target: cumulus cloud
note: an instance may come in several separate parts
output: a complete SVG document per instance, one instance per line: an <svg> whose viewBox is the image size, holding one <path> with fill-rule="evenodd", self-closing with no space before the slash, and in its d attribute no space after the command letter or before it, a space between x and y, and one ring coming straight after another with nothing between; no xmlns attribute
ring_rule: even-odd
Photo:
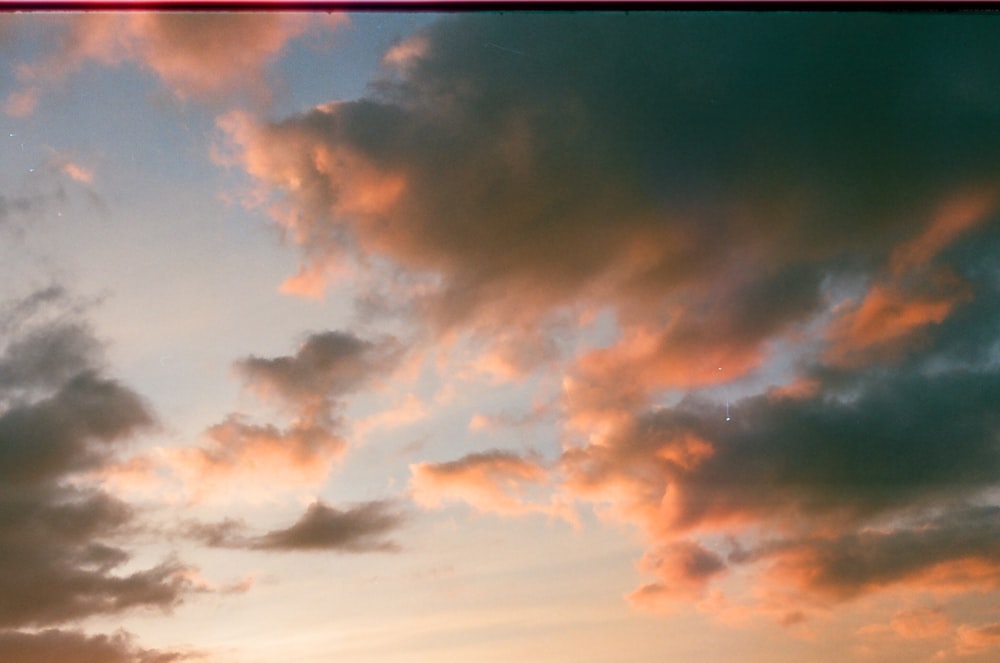
<svg viewBox="0 0 1000 663"><path fill-rule="evenodd" d="M656 578L631 596L636 605L701 595L733 571L825 605L899 587L994 587L997 560L984 544L996 527L991 495L997 487L1000 292L997 123L1000 76L1000 49L992 23L963 17L805 16L476 16L443 19L385 56L389 71L361 100L332 102L271 123L236 113L219 120L231 163L240 164L261 186L260 199L301 253L314 290L330 266L351 259L387 262L421 284L408 310L444 340L465 333L488 344L481 363L501 377L520 377L541 366L563 372L562 403L567 434L555 469L507 452L472 453L453 461L411 465L413 498L427 507L458 499L484 511L515 515L552 506L525 496L532 491L587 502L638 526L651 547L639 570ZM553 324L609 311L616 338L564 360L551 342ZM748 548L727 558L705 541L727 535ZM728 422L718 395L731 383L741 388ZM799 605L780 611L788 623L805 619ZM795 380L777 377L791 363Z"/></svg>
<svg viewBox="0 0 1000 663"><path fill-rule="evenodd" d="M65 292L56 286L0 307L4 340L0 356L0 521L0 654L6 660L24 661L45 660L174 660L180 656L133 649L123 637L109 638L52 630L28 634L10 629L46 627L95 615L117 614L137 608L172 609L190 589L185 564L169 559L151 568L121 572L131 554L111 542L132 526L134 510L126 503L87 482L87 475L109 463L130 439L153 426L156 420L141 396L105 374L100 349L84 323L72 314Z"/></svg>
<svg viewBox="0 0 1000 663"><path fill-rule="evenodd" d="M316 550L339 549L355 552L378 550L396 550L397 545L380 537L395 528L402 522L401 516L386 503L377 501L365 503L348 509L340 510L320 502L313 503L299 520L288 528L271 531L261 537L254 547L266 550Z"/></svg>
<svg viewBox="0 0 1000 663"><path fill-rule="evenodd" d="M387 376L397 365L403 354L402 344L390 337L369 341L344 331L328 331L307 335L294 354L275 357L248 356L234 362L234 370L263 402L276 405L292 419L286 427L254 423L245 415L233 413L204 431L205 445L161 450L166 462L184 481L193 497L199 499L220 489L242 485L259 496L261 479L274 488L318 482L325 477L334 462L344 454L348 444L339 432L346 426L339 416L344 396Z"/></svg>
<svg viewBox="0 0 1000 663"><path fill-rule="evenodd" d="M956 19L943 31L928 31L919 17L889 24L881 17L725 17L715 16L483 17L443 20L386 57L407 62L403 75L381 81L367 99L328 104L275 123L259 123L246 116L223 122L235 156L253 177L285 197L280 220L311 265L350 250L387 257L415 273L433 272L441 277L440 288L423 298L423 311L440 328L466 323L492 330L546 318L554 308L593 299L613 303L623 317L656 330L663 316L675 318L675 335L692 343L687 354L669 334L662 344L681 358L723 354L719 345L733 346L733 364L751 365L766 334L815 311L820 267L842 269L885 256L913 216L970 179L986 180L998 165L980 138L994 111L946 73L972 67L992 40L982 24ZM928 71L923 62L945 33L977 48L950 49L948 61ZM844 30L856 35L850 57L828 57L841 49ZM750 305L754 300L785 309L771 316ZM697 383L691 368L681 372L681 384ZM949 154L949 168L940 168L939 149ZM984 84L997 72L976 68ZM715 336L703 341L690 328ZM894 34L891 51L883 35Z"/></svg>
<svg viewBox="0 0 1000 663"><path fill-rule="evenodd" d="M179 99L213 100L239 98L262 104L269 101L268 67L292 40L311 30L333 28L347 21L344 15L329 15L316 20L301 14L269 14L235 13L202 14L130 12L126 14L94 13L64 17L52 38L48 53L37 61L20 64L15 70L21 87L7 95L4 111L13 116L30 115L48 89L89 64L109 66L132 64L151 72Z"/></svg>
<svg viewBox="0 0 1000 663"><path fill-rule="evenodd" d="M341 509L328 505L321 501L314 502L297 521L288 527L253 536L247 533L248 526L242 521L229 519L214 523L194 523L187 526L186 534L211 546L270 551L331 551L348 552L397 551L398 545L383 537L403 525L404 517L397 504L389 499L362 503Z"/></svg>

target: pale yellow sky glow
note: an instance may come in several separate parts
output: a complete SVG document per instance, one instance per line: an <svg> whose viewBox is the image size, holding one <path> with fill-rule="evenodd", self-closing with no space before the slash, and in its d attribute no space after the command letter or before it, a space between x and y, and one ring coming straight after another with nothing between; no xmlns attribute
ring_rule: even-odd
<svg viewBox="0 0 1000 663"><path fill-rule="evenodd" d="M316 663L704 661L708 662L995 662L1000 642L1000 19L984 14L658 12L160 13L91 11L0 15L0 663Z"/></svg>

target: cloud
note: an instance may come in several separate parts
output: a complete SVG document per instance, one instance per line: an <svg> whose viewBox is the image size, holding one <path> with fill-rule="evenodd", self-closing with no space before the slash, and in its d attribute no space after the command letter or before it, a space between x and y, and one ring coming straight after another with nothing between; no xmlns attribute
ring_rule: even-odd
<svg viewBox="0 0 1000 663"><path fill-rule="evenodd" d="M62 159L57 162L56 166L65 174L75 181L81 182L89 185L93 180L94 175L92 169L74 162L67 159Z"/></svg>
<svg viewBox="0 0 1000 663"><path fill-rule="evenodd" d="M868 291L860 303L848 306L830 325L827 335L831 342L826 355L827 360L840 365L860 365L877 358L895 359L921 339L920 333L929 325L939 324L952 313L956 306L971 299L970 285L949 267L933 263L934 258L963 234L989 219L996 211L996 195L965 193L943 207L920 234L895 248L889 256L886 272Z"/></svg>
<svg viewBox="0 0 1000 663"><path fill-rule="evenodd" d="M402 525L405 518L395 502L388 500L361 503L341 510L319 501L314 502L297 521L287 528L274 530L258 536L249 536L245 522L229 519L214 523L192 523L187 526L185 534L210 546L278 552L305 551L369 552L398 550L398 545L383 537Z"/></svg>
<svg viewBox="0 0 1000 663"><path fill-rule="evenodd" d="M435 273L441 284L416 304L437 329L476 328L486 333L519 325L534 331L559 307L606 303L650 334L668 324L650 380L687 385L706 383L705 367L726 361L737 371L757 365L767 337L818 312L817 287L824 272L856 272L887 255L915 216L972 182L990 181L1000 165L981 138L996 116L990 101L972 90L993 89L999 72L974 67L996 45L989 31L972 21L946 20L949 30L928 32L919 17L900 22L877 17L636 17L470 17L439 21L386 58L406 60L403 71L377 82L366 99L326 104L274 123L231 117L220 126L229 135L232 157L278 197L271 207L317 279L320 264L341 260L345 252L386 258L415 274ZM925 54L942 50L944 32L963 36L948 40L950 56L927 72ZM844 30L855 35L851 57L840 57ZM958 86L954 73L978 69L967 83Z"/></svg>
<svg viewBox="0 0 1000 663"><path fill-rule="evenodd" d="M389 375L404 354L401 344L391 337L369 342L348 332L328 331L307 335L294 354L269 358L250 356L234 361L234 369L250 390L267 403L275 404L291 415L290 423L282 428L269 424L252 423L245 415L233 413L204 431L205 445L161 450L166 464L182 478L194 498L241 486L248 492L261 496L260 483L262 479L272 488L296 487L304 482L317 483L325 477L333 463L345 453L348 444L339 432L344 426L339 414L344 396Z"/></svg>
<svg viewBox="0 0 1000 663"><path fill-rule="evenodd" d="M411 465L413 499L432 508L454 499L486 512L519 515L575 499L638 527L650 549L639 570L655 578L631 597L637 605L660 605L666 598L701 596L736 573L786 622L804 621L809 605L832 605L872 593L910 587L993 587L997 562L983 543L995 527L1000 350L996 340L1000 294L998 209L1000 76L1000 50L993 26L959 17L807 16L706 16L458 16L437 22L386 56L389 72L360 100L331 102L273 122L233 113L219 121L228 159L257 180L260 204L300 250L313 290L333 264L388 264L419 284L406 311L445 343L462 336L485 343L481 365L500 377L521 378L542 367L562 377L563 449L554 468L509 452L472 453L452 461ZM568 355L554 340L559 323L607 312L614 337ZM728 536L754 556L725 558L709 543ZM725 418L724 388L733 392L731 422Z"/></svg>
<svg viewBox="0 0 1000 663"><path fill-rule="evenodd" d="M770 566L766 573L770 581L789 585L838 600L844 600L894 585L950 591L976 590L983 591L1000 588L1000 555L993 544L1000 524L1000 507L981 507L949 511L942 517L893 528L781 542L767 546L758 556L751 553L747 561L767 560Z"/></svg>
<svg viewBox="0 0 1000 663"><path fill-rule="evenodd" d="M358 388L393 367L400 357L401 346L393 339L389 338L376 342L364 340L348 332L329 331L309 335L301 344L294 355L266 358L252 356L236 361L235 368L253 390L264 398L287 402L296 408L315 409L326 409L330 407L330 397L341 395Z"/></svg>
<svg viewBox="0 0 1000 663"><path fill-rule="evenodd" d="M952 625L946 613L940 608L933 609L923 609L903 610L896 613L889 624L895 633L904 638L917 639L939 637L947 634L951 631Z"/></svg>
<svg viewBox="0 0 1000 663"><path fill-rule="evenodd" d="M311 31L334 28L348 21L344 15L327 15L317 21L300 14L200 14L135 12L127 14L82 14L64 18L55 31L47 54L37 61L19 64L16 71L21 87L7 96L4 111L13 116L30 116L45 92L87 65L118 66L129 63L151 72L178 98L211 101L241 99L260 104L270 102L268 67L284 50L289 42Z"/></svg>
<svg viewBox="0 0 1000 663"><path fill-rule="evenodd" d="M173 558L148 568L123 570L132 556L117 542L134 527L134 508L90 483L89 476L111 463L130 440L155 426L155 417L139 394L104 374L100 348L63 288L55 286L0 306L0 327L5 335L0 351L0 517L0 658L13 661L67 660L150 661L179 660L180 654L145 651L132 646L126 636L88 636L72 631L48 630L29 633L12 629L49 627L97 615L115 615L141 608L171 610L193 589L187 578L190 568Z"/></svg>
<svg viewBox="0 0 1000 663"><path fill-rule="evenodd" d="M939 324L924 330L921 342L894 356L843 365L823 350L803 357L795 383L733 400L731 421L722 403L704 394L690 393L673 406L657 407L648 391L637 389L635 398L613 403L613 381L603 383L609 399L581 399L572 378L564 388L568 414L585 422L581 429L600 432L564 449L560 462L564 479L558 488L568 496L594 504L613 516L637 524L654 552L684 540L701 545L719 535L758 543L751 554L737 545L726 566L700 583L687 584L691 593L737 572L761 597L779 593L785 608L808 611L814 604L834 605L876 592L922 590L951 593L998 590L1000 560L990 542L996 538L998 509L993 496L1000 481L997 462L998 422L993 404L1000 390L1000 362L994 335L1000 286L995 227L967 225L962 238L955 235L920 257L931 262L919 267L886 267L886 279L921 284L926 273L950 268L967 294ZM636 606L660 609L671 602L669 587L685 587L684 574L671 573L682 581L648 583L629 597ZM750 602L751 609L770 614L769 601ZM921 240L902 243L895 256L907 254ZM639 570L659 576L658 566L644 564ZM719 603L722 618L733 610ZM925 229L917 238L938 232Z"/></svg>
<svg viewBox="0 0 1000 663"><path fill-rule="evenodd" d="M698 598L703 594L710 579L724 571L727 565L721 556L694 542L684 541L673 543L658 550L647 552L639 563L640 570L659 576L656 583L648 583L631 593L628 598L632 603L645 607L657 607L665 600L688 599Z"/></svg>
<svg viewBox="0 0 1000 663"><path fill-rule="evenodd" d="M436 508L448 501L462 501L482 512L504 515L520 515L530 513L539 513L561 517L575 523L574 515L562 504L541 502L529 495L531 488L546 485L549 480L548 470L536 458L526 458L510 451L492 450L485 452L468 454L456 460L440 463L423 462L410 465L412 496L417 503L428 508Z"/></svg>
<svg viewBox="0 0 1000 663"><path fill-rule="evenodd" d="M395 528L403 521L401 515L393 510L389 503L379 501L363 503L351 508L340 510L318 501L311 505L300 519L288 528L271 531L264 535L256 542L255 547L265 550L294 551L321 550L341 550L356 552L397 549L397 545L380 537Z"/></svg>
<svg viewBox="0 0 1000 663"><path fill-rule="evenodd" d="M963 624L958 627L956 648L959 655L969 655L1000 648L1000 623L990 623L976 626Z"/></svg>
<svg viewBox="0 0 1000 663"><path fill-rule="evenodd" d="M0 657L7 663L43 663L54 661L65 663L169 663L174 661L191 660L193 656L188 653L148 650L136 647L130 635L120 632L112 636L102 635L89 636L79 631L49 629L35 632L0 631Z"/></svg>
<svg viewBox="0 0 1000 663"><path fill-rule="evenodd" d="M996 590L1000 585L1000 561L994 545L1000 506L965 507L962 501L987 499L1000 481L996 463L998 425L992 404L1000 387L998 373L978 366L976 370L941 370L928 375L912 367L891 374L872 370L839 384L829 377L812 393L782 399L766 394L735 401L733 421L726 421L719 404L693 397L618 423L597 442L565 450L561 460L566 495L607 507L619 518L639 525L654 547L695 536L780 537L751 553L734 553L729 561L745 565L761 587L790 589L799 600L836 603L892 588L921 588L948 591ZM669 585L657 581L630 597L639 606L656 605ZM686 586L675 565L668 576L681 588ZM659 567L646 565L641 570L661 575Z"/></svg>
<svg viewBox="0 0 1000 663"><path fill-rule="evenodd" d="M200 447L163 448L162 454L171 468L181 475L186 485L190 486L196 500L219 486L235 483L251 489L254 485L267 484L293 485L320 481L328 473L333 462L342 456L347 445L344 440L324 426L297 421L284 430L272 425L249 424L244 416L230 413L225 420L208 428L203 434L208 443Z"/></svg>

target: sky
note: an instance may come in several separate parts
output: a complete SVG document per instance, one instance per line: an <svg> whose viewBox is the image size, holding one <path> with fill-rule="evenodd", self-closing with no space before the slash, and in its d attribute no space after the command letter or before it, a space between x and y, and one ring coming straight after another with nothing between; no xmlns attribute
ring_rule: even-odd
<svg viewBox="0 0 1000 663"><path fill-rule="evenodd" d="M768 13L92 13L0 14L0 654L4 663L259 663L501 661L988 662L1000 657L1000 18L988 14Z"/></svg>

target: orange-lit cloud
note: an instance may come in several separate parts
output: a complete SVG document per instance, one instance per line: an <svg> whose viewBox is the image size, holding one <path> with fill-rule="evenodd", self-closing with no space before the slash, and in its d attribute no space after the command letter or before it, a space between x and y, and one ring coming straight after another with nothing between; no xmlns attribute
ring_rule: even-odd
<svg viewBox="0 0 1000 663"><path fill-rule="evenodd" d="M273 357L248 356L234 362L235 371L263 402L276 405L291 416L290 424L284 428L253 423L242 414L229 414L224 421L207 428L204 434L206 443L200 446L164 449L161 453L170 469L181 478L191 496L198 500L210 493L235 493L248 499L268 496L270 492L252 488L264 484L275 490L286 490L304 484L316 484L326 476L335 461L344 455L347 444L339 431L345 426L340 419L341 399L349 393L386 376L400 360L403 348L391 337L369 342L348 332L328 331L306 336L293 355ZM387 415L383 425L392 423ZM380 423L374 420L368 426Z"/></svg>
<svg viewBox="0 0 1000 663"><path fill-rule="evenodd" d="M929 325L942 322L960 302L968 301L968 296L959 285L955 284L950 294L931 295L920 293L908 293L890 285L876 285L871 288L860 304L835 322L829 330L831 345L826 357L832 362L845 365L858 364L870 360L877 350L881 350L883 356L894 360L906 346L904 342L912 342L914 333Z"/></svg>
<svg viewBox="0 0 1000 663"><path fill-rule="evenodd" d="M967 285L950 268L933 264L933 259L962 235L988 219L988 215L996 210L996 195L966 195L949 200L917 236L896 247L889 256L886 274L871 286L860 303L849 307L832 322L827 334L831 344L825 357L831 362L843 365L859 365L876 358L895 360L906 350L911 349L929 325L940 324L959 305L970 301L972 295Z"/></svg>
<svg viewBox="0 0 1000 663"><path fill-rule="evenodd" d="M996 649L1000 650L1000 623L989 623L975 626L964 624L959 626L957 630L956 645L957 653L961 655L977 654Z"/></svg>
<svg viewBox="0 0 1000 663"><path fill-rule="evenodd" d="M151 71L179 99L215 100L243 96L259 104L268 103L271 92L267 80L267 67L284 49L288 42L315 28L332 29L347 22L346 15L327 15L318 20L299 14L198 14L137 12L125 14L81 14L65 18L57 39L48 55L37 61L19 65L17 75L22 87L8 95L4 107L8 114L22 116L30 114L47 88L53 86L90 63L113 66L129 63Z"/></svg>
<svg viewBox="0 0 1000 663"><path fill-rule="evenodd" d="M712 577L724 573L726 565L723 559L717 554L696 543L688 541L680 541L646 553L638 564L640 570L657 576L657 582L645 584L630 594L628 598L633 603L644 608L657 608L668 602L680 599L689 600L701 597L705 591L708 582Z"/></svg>
<svg viewBox="0 0 1000 663"><path fill-rule="evenodd" d="M89 184L93 182L94 174L93 168L85 166L70 158L64 155L55 155L50 164L56 169L73 180L85 184Z"/></svg>
<svg viewBox="0 0 1000 663"><path fill-rule="evenodd" d="M163 450L168 464L197 495L233 482L248 486L267 485L273 490L278 487L286 488L317 483L325 477L333 464L344 452L346 443L334 433L319 425L297 422L283 430L270 425L248 424L243 416L231 415L224 421L205 430L206 446Z"/></svg>
<svg viewBox="0 0 1000 663"><path fill-rule="evenodd" d="M748 588L769 599L762 609L790 628L803 623L814 606L828 608L871 594L916 588L969 590L975 578L992 589L996 559L984 544L999 520L992 507L969 507L998 485L995 458L996 421L997 227L990 188L975 187L1000 172L999 151L983 149L995 112L957 92L950 78L921 67L928 37L906 30L893 41L892 66L857 76L859 62L884 61L887 32L875 20L850 24L866 55L837 59L847 21L764 23L603 17L599 28L583 18L462 17L435 25L385 56L387 64L404 62L360 100L330 102L273 122L235 113L219 121L225 163L243 168L260 188L256 198L301 250L307 290L318 291L323 265L376 263L425 286L395 313L440 346L465 338L476 347L479 371L510 382L543 373L562 377L560 458L552 467L509 452L470 453L451 461L411 465L414 500L428 508L458 500L485 512L518 516L574 501L637 527L650 547L640 569L655 577L630 597L639 606L661 606L671 597L710 597L728 569L738 569ZM612 330L597 343L571 324L595 311L607 312ZM953 62L975 71L979 57L965 51ZM728 419L722 387L737 393ZM734 540L728 556L707 541ZM498 423L479 412L470 428Z"/></svg>
<svg viewBox="0 0 1000 663"><path fill-rule="evenodd" d="M989 191L979 191L956 196L943 204L920 234L899 246L891 253L889 268L892 275L897 278L902 278L912 273L927 269L929 264L939 253L963 234L980 224L987 222L990 214L997 210L997 195Z"/></svg>
<svg viewBox="0 0 1000 663"><path fill-rule="evenodd" d="M572 521L572 516L565 506L557 503L540 501L530 495L530 488L543 486L549 480L547 470L537 461L509 452L496 450L487 452L470 454L457 460L440 463L419 463L410 465L412 496L417 503L428 508L437 508L450 501L464 502L481 512L508 515L539 513L562 517Z"/></svg>
<svg viewBox="0 0 1000 663"><path fill-rule="evenodd" d="M891 629L902 638L916 639L940 637L948 634L952 630L952 625L946 613L941 608L935 609L917 609L900 611L895 614L890 622Z"/></svg>

